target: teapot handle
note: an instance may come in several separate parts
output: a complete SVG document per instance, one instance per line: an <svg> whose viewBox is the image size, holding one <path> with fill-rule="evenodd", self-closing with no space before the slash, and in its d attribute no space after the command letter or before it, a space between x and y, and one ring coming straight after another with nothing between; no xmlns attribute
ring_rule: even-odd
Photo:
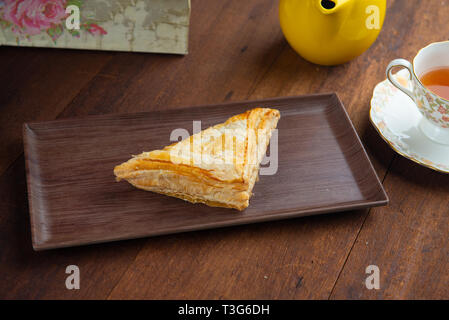
<svg viewBox="0 0 449 320"><path fill-rule="evenodd" d="M413 68L412 64L408 61L404 59L396 59L392 61L391 61L387 67L386 72L387 79L397 88L402 91L406 94L414 101L415 101L415 97L414 92L403 86L393 77L392 73L392 69L396 67L400 67L404 68L408 70L410 75L410 80L412 80L414 76Z"/></svg>

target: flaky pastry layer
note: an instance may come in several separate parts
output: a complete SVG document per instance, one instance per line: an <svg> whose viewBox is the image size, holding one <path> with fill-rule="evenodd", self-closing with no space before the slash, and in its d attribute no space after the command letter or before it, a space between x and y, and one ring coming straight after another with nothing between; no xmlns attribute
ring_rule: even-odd
<svg viewBox="0 0 449 320"><path fill-rule="evenodd" d="M135 187L179 198L194 203L204 203L211 206L216 206L243 210L248 206L254 185L257 179L260 162L265 154L273 130L276 126L280 117L279 110L264 108L256 108L232 117L225 122L209 128L186 139L159 150L145 152L114 168L114 173L119 181L124 178Z"/></svg>

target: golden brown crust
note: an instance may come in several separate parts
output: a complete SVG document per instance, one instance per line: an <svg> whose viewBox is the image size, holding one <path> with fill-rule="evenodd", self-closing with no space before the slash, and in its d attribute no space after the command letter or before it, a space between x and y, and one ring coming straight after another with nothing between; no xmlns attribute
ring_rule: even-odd
<svg viewBox="0 0 449 320"><path fill-rule="evenodd" d="M186 194L172 192L160 191L155 191L155 192L169 196L174 197L190 202L194 204L198 203L202 203L212 207L220 207L225 208L236 209L240 211L244 210L249 204L249 200L240 204L234 204L222 202L208 200L196 197Z"/></svg>
<svg viewBox="0 0 449 320"><path fill-rule="evenodd" d="M269 142L272 130L276 127L280 114L278 110L265 108L255 108L244 113L231 117L227 121L204 130L182 141L168 146L160 150L145 152L114 168L114 173L118 180L125 179L138 188L177 197L193 203L201 202L211 206L227 207L242 210L248 206L252 189L257 178L259 166Z"/></svg>

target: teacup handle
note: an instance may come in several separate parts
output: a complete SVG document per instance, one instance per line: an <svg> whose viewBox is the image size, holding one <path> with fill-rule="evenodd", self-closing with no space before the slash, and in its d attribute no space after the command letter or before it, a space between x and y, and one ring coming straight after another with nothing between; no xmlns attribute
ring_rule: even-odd
<svg viewBox="0 0 449 320"><path fill-rule="evenodd" d="M412 64L408 61L404 59L396 59L392 61L391 61L388 66L386 70L386 75L388 80L396 87L400 90L407 94L413 101L415 101L415 97L413 92L407 88L403 86L393 77L392 73L392 69L396 67L401 67L405 68L409 71L411 80L413 77L413 68Z"/></svg>

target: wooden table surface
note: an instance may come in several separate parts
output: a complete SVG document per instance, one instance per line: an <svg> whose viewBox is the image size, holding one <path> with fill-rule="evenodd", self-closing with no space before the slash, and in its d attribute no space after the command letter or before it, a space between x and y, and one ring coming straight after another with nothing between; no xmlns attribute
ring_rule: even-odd
<svg viewBox="0 0 449 320"><path fill-rule="evenodd" d="M278 21L276 0L199 1L193 0L190 37L190 54L184 57L172 55L0 47L0 298L55 299L126 299L130 298L163 299L364 299L449 298L449 176L427 169L394 153L375 131L369 121L369 104L374 86L384 78L385 66L396 57L411 59L420 48L429 43L448 39L449 0L389 0L386 20L379 38L366 53L349 63L335 67L320 67L306 62L291 49L283 37ZM49 120L95 114L140 112L211 103L325 92L338 92L365 146L390 199L389 206L368 210L235 227L41 252L34 252L31 245L21 128L24 121ZM76 264L81 272L81 290L66 290L66 266ZM365 267L376 264L380 270L380 290L368 290L365 285Z"/></svg>

